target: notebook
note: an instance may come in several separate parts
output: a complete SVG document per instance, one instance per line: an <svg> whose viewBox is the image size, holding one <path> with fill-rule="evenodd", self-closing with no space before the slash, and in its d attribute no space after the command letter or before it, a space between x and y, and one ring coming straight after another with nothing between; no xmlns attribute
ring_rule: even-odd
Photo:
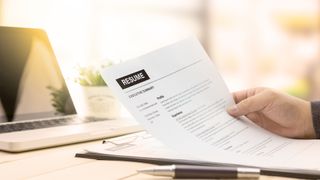
<svg viewBox="0 0 320 180"><path fill-rule="evenodd" d="M152 164L163 165L179 164L188 165L210 166L227 167L242 167L244 168L249 167L260 168L260 175L275 176L290 177L297 178L310 179L314 179L320 176L320 169L304 169L303 167L298 169L294 168L278 168L270 167L248 166L232 163L224 163L206 160L202 160L192 156L179 152L175 151L167 146L166 146L159 141L150 134L143 131L144 132L139 132L114 138L111 138L103 141L103 143L92 146L85 148L84 152L79 152L74 156L81 158L86 158L100 160L108 160L125 161L140 162Z"/></svg>
<svg viewBox="0 0 320 180"><path fill-rule="evenodd" d="M0 27L0 90L0 150L17 152L79 142L116 136L142 130L133 119L110 119L89 117L83 118L78 117L67 85L62 74L57 60L55 56L47 35L44 31L40 29L9 27ZM60 93L59 99L54 95Z"/></svg>

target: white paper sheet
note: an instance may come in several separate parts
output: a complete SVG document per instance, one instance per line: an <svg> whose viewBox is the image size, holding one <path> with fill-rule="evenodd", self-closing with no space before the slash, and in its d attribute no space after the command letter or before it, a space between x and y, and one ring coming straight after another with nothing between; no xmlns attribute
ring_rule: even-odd
<svg viewBox="0 0 320 180"><path fill-rule="evenodd" d="M154 162L162 163L185 164L194 164L224 166L228 165L235 166L239 166L239 164L233 164L217 163L213 161L201 160L193 156L190 156L181 152L173 151L175 150L169 148L150 135L144 131L140 132L131 134L118 137L112 138L105 140L105 143L92 146L85 148L85 152L95 153L95 157L101 155L101 158L105 157L107 158L114 158L120 160L129 160L135 161L139 160L143 162L150 163L150 159ZM308 168L315 170L320 170L320 164L315 162L314 164L317 165L313 168ZM293 169L301 170L308 169L300 164L301 165ZM310 164L310 161L307 163Z"/></svg>
<svg viewBox="0 0 320 180"><path fill-rule="evenodd" d="M162 48L122 64L106 69L101 70L102 76L110 87L135 118L155 137L178 152L182 152L193 156L199 159L215 162L241 164L245 165L271 167L296 167L317 168L314 163L301 163L299 159L311 159L309 153L320 152L319 142L312 140L296 140L284 138L270 133L257 126L245 119L235 119L227 114L226 108L234 103L232 97L214 64L206 54L198 40L194 38L189 38Z"/></svg>

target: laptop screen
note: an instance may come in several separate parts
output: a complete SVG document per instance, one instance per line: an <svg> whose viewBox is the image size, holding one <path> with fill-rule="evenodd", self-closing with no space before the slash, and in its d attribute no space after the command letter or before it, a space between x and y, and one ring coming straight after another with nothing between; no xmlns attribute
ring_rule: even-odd
<svg viewBox="0 0 320 180"><path fill-rule="evenodd" d="M34 119L45 118L71 114L75 114L75 110L63 77L47 36L45 32L38 29L5 27L0 27L0 108L0 123L7 122Z"/></svg>

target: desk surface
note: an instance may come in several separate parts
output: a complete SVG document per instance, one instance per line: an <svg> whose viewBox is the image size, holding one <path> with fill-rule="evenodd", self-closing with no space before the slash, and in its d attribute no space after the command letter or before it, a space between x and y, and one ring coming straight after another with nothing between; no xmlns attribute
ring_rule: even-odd
<svg viewBox="0 0 320 180"><path fill-rule="evenodd" d="M0 152L0 179L30 179L34 180L39 179L75 179L79 180L84 179L92 179L99 180L97 179L110 180L116 179L127 180L146 180L157 179L162 180L171 178L166 178L154 177L146 175L136 174L136 170L152 166L150 164L129 162L113 161L103 161L79 158L75 158L74 156L76 152L80 152L85 147L99 143L102 141L94 141L90 142L77 144L39 150L21 153L12 153ZM280 179L291 179L289 178L284 178L261 176L261 180Z"/></svg>

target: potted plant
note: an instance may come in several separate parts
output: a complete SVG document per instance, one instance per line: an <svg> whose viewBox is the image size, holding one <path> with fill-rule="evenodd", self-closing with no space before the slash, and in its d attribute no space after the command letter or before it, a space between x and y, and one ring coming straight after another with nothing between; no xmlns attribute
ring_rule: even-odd
<svg viewBox="0 0 320 180"><path fill-rule="evenodd" d="M72 99L75 105L76 110L79 115L85 117L103 118L107 119L111 119L119 117L120 111L120 104L111 91L103 79L97 68L90 66L85 67L78 67L76 71L77 75L73 78L73 82L69 83L71 94Z"/></svg>
<svg viewBox="0 0 320 180"><path fill-rule="evenodd" d="M50 92L52 105L53 106L55 110L55 114L73 114L76 112L72 103L69 93L65 84L63 84L61 88L57 88L52 86L47 86L47 88Z"/></svg>

